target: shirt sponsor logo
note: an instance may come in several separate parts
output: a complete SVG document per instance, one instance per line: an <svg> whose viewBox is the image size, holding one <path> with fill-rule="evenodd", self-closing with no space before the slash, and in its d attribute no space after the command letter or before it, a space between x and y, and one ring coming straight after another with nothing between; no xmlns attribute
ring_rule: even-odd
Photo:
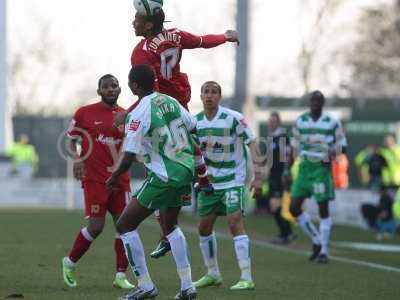
<svg viewBox="0 0 400 300"><path fill-rule="evenodd" d="M140 125L140 121L138 120L132 120L130 124L129 125L128 130L133 131L137 131L137 129L138 129Z"/></svg>
<svg viewBox="0 0 400 300"><path fill-rule="evenodd" d="M200 145L201 150L205 152L210 151L212 151L212 153L224 153L225 148L227 148L230 146L226 145L225 146L217 142L215 143L213 143L210 141L207 142L202 142Z"/></svg>
<svg viewBox="0 0 400 300"><path fill-rule="evenodd" d="M99 135L96 140L97 141L103 144L110 145L116 145L120 144L122 140L120 139L115 139L112 137L108 137L103 134L99 134Z"/></svg>

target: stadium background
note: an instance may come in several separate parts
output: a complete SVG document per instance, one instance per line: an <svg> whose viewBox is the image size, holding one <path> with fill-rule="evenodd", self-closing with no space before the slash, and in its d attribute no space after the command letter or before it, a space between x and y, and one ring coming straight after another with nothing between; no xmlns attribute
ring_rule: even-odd
<svg viewBox="0 0 400 300"><path fill-rule="evenodd" d="M343 98L327 99L327 111L340 115L350 144L348 154L350 162L350 183L352 187L362 187L357 172L354 162L355 155L369 144L382 144L384 137L388 134L400 135L400 125L398 116L400 115L400 106L391 99L368 99L360 103L357 99ZM14 116L13 121L13 128L15 137L25 133L29 136L32 143L36 146L38 153L41 158L36 176L48 178L62 178L66 176L67 162L59 154L57 150L57 142L61 133L67 128L71 117ZM268 133L266 122L271 111L281 112L284 124L290 133L290 128L299 112L307 109L307 103L305 99L291 98L284 98L259 96L254 99L257 112L255 116L256 121L250 121L256 125L254 129L260 137L266 137ZM138 165L132 173L133 177L139 178L143 177L143 170Z"/></svg>

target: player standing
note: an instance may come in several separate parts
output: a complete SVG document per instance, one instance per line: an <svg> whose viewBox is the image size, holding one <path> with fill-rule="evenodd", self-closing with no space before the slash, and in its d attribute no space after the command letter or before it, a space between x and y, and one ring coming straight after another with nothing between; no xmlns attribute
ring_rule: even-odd
<svg viewBox="0 0 400 300"><path fill-rule="evenodd" d="M117 78L107 73L99 79L97 93L101 97L101 101L94 104L81 107L76 111L67 134L70 139L70 148L76 157L73 167L74 176L77 180L81 180L84 192L85 208L85 214L89 224L80 230L68 256L63 258L62 262L63 276L65 284L70 287L76 287L75 269L78 261L86 252L92 243L102 231L105 224L105 217L107 210L111 214L115 223L123 211L130 196L130 181L128 173L124 173L118 182L118 188L112 192L106 189L105 182L110 175L118 159L117 155L123 139L123 131L113 126L114 115L124 110L116 104L121 91ZM126 278L125 274L128 264L121 239L117 237L114 244L117 271L113 285L116 287L128 289L134 287ZM77 149L77 143L81 144L82 150L79 156Z"/></svg>
<svg viewBox="0 0 400 300"><path fill-rule="evenodd" d="M123 240L129 261L138 280L138 288L122 298L127 300L144 299L153 299L158 295L158 291L151 279L147 268L143 246L137 230L141 222L158 209L164 211L164 225L166 236L171 246L172 253L177 266L178 274L181 280L181 290L174 298L178 300L195 299L197 294L192 282L191 271L186 240L180 228L176 226L179 212L184 200L191 197L191 185L194 174L194 147L189 134L196 126L196 120L174 99L166 95L154 91L154 85L155 75L149 65L135 65L129 73L129 85L133 93L139 96L139 102L135 109L128 114L128 121L125 127L126 135L123 148L124 156L119 166L107 182L108 188L112 188L118 183L118 178L130 168L132 161L136 159L138 155L143 156L147 172L147 176L143 184L127 207L117 223L117 229Z"/></svg>
<svg viewBox="0 0 400 300"><path fill-rule="evenodd" d="M323 112L323 108L325 101L324 95L319 91L313 91L310 96L310 111L303 114L297 119L293 129L293 146L300 159L299 172L292 186L291 192L292 200L290 211L297 220L302 230L312 239L313 247L312 254L310 257L311 262L316 259L318 263L328 263L328 246L332 224L332 221L329 214L329 201L334 200L334 188L331 167L331 161L335 158L337 153L344 152L347 142L340 122L335 118L329 114ZM317 202L319 209L320 223L319 232L315 227L307 213L302 211L302 204L307 197L313 197Z"/></svg>
<svg viewBox="0 0 400 300"><path fill-rule="evenodd" d="M228 30L223 34L198 36L175 28L171 29L165 29L164 26L165 15L163 9L157 9L152 16L143 16L137 13L132 24L134 28L136 36L140 36L145 37L136 46L132 52L131 61L131 65L146 64L152 67L156 75L156 90L168 95L178 100L181 105L187 109L191 94L191 89L187 74L181 72L180 67L180 63L184 49L207 48L211 48L229 42L238 42L237 32L232 30ZM195 163L198 182L201 189L211 192L212 190L207 174L207 170L200 149L196 147L195 152L196 158ZM170 249L168 243L165 238L162 238L156 250L152 252L151 256L155 258L165 255ZM162 228L162 214L160 222Z"/></svg>
<svg viewBox="0 0 400 300"><path fill-rule="evenodd" d="M289 173L289 157L291 153L289 137L286 132L285 128L281 127L281 122L279 114L276 112L272 112L268 121L269 135L272 139L272 152L271 161L267 161L268 166L270 167L268 176L269 194L269 207L279 231L279 235L272 240L273 243L282 244L289 244L296 236L292 233L291 224L287 220L282 217L282 198L284 191L284 175Z"/></svg>
<svg viewBox="0 0 400 300"><path fill-rule="evenodd" d="M245 231L243 217L244 193L246 174L246 155L245 147L249 146L251 154L255 154L255 136L246 124L244 117L238 112L225 108L219 105L221 98L221 88L219 84L213 81L208 81L201 86L201 99L203 103L204 111L198 114L196 132L215 189L213 194L199 193L198 200L198 212L200 216L200 223L198 228L200 237L200 246L204 261L208 270L207 274L195 283L196 288L220 285L222 280L217 261L217 243L213 227L218 216L227 216L230 231L232 235L237 259L241 272L240 280L235 285L231 286L231 290L241 290L254 289L255 285L252 278L249 245L249 238ZM251 188L260 189L262 181L262 173L256 168L256 176Z"/></svg>

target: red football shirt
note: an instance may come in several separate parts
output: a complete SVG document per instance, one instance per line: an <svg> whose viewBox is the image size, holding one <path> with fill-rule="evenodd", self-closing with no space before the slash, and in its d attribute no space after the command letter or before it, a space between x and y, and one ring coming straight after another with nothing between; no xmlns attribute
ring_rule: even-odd
<svg viewBox="0 0 400 300"><path fill-rule="evenodd" d="M115 113L126 110L118 106L112 108L102 102L99 102L94 104L81 107L76 112L72 120L69 128L67 132L67 136L81 138L82 150L80 156L84 158L85 177L84 181L94 181L104 183L110 177L112 172L119 162L120 155L119 151L123 141L124 135L123 126L117 128L113 126L114 117ZM119 184L124 188L129 186L129 177L128 173L124 173L120 178Z"/></svg>
<svg viewBox="0 0 400 300"><path fill-rule="evenodd" d="M139 64L147 64L152 66L156 74L157 82L156 90L175 98L186 108L190 99L191 93L190 85L186 74L180 71L180 62L183 49L206 48L210 48L215 47L226 42L225 35L213 35L197 36L187 32L176 29L163 30L163 31L155 36L141 40L134 49L131 58L131 62L132 66Z"/></svg>

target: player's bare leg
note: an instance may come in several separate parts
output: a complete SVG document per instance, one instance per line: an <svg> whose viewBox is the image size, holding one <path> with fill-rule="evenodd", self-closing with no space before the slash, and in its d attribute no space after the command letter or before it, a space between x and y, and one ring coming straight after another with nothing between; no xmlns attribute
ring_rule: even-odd
<svg viewBox="0 0 400 300"><path fill-rule="evenodd" d="M312 241L312 253L308 260L313 261L319 256L322 247L321 242L320 234L312 222L310 217L307 213L302 210L302 206L305 198L294 198L291 203L290 210L291 214L296 218L300 227L307 236L309 236Z"/></svg>
<svg viewBox="0 0 400 300"><path fill-rule="evenodd" d="M171 249L170 245L167 238L166 237L166 232L164 224L165 222L163 216L164 215L161 211L157 210L156 210L154 214L162 230L162 233L158 244L155 250L151 252L150 256L156 259L163 256L168 253Z"/></svg>
<svg viewBox="0 0 400 300"><path fill-rule="evenodd" d="M80 230L76 238L72 248L68 256L62 259L62 266L63 278L66 285L70 287L77 287L77 282L75 276L75 272L76 266L79 260L88 250L91 244L97 236L99 236L103 230L105 222L105 218L101 217L90 217L88 220L88 225Z"/></svg>

